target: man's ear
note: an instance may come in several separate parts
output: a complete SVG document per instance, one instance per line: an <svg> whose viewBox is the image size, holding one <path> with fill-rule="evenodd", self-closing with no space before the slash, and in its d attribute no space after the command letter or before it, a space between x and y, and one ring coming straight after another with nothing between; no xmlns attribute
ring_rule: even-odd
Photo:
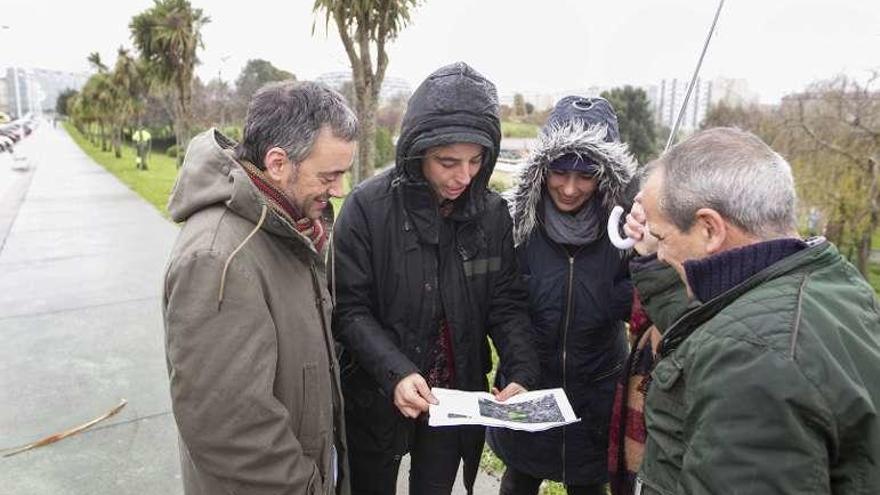
<svg viewBox="0 0 880 495"><path fill-rule="evenodd" d="M279 182L283 182L289 172L287 169L290 163L286 153L281 147L273 147L268 150L264 157L264 165L267 176L274 181Z"/></svg>
<svg viewBox="0 0 880 495"><path fill-rule="evenodd" d="M709 208L701 208L696 213L696 220L695 227L700 228L704 239L704 246L707 254L712 255L721 251L724 246L730 233L727 224L721 216L716 210Z"/></svg>

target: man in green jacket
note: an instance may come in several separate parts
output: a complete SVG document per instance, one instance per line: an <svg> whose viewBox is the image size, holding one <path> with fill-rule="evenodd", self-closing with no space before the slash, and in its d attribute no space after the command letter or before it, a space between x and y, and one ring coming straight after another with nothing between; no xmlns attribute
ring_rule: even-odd
<svg viewBox="0 0 880 495"><path fill-rule="evenodd" d="M648 177L624 228L642 254L656 250L658 260L672 266L684 282L692 303L689 310L666 330L659 348L659 361L651 374L645 409L647 440L636 493L809 494L813 493L880 494L880 309L871 287L831 244L821 237L801 241L796 230L795 190L790 166L756 136L736 129L720 128L700 132L672 149L649 167Z"/></svg>

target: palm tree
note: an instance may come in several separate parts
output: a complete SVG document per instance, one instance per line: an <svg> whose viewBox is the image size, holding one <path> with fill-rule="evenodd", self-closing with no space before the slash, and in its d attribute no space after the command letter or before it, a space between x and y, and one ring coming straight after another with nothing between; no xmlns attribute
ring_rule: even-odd
<svg viewBox="0 0 880 495"><path fill-rule="evenodd" d="M91 139L89 129L92 120L88 103L82 90L69 99L67 103L67 114L71 119L73 124L79 132Z"/></svg>
<svg viewBox="0 0 880 495"><path fill-rule="evenodd" d="M90 63L97 71L87 81L83 88L82 95L85 103L87 103L91 120L97 124L100 138L101 150L106 152L109 148L106 137L106 127L114 115L116 97L112 82L106 66L101 60L100 56L97 52L93 52L87 58Z"/></svg>
<svg viewBox="0 0 880 495"><path fill-rule="evenodd" d="M198 61L196 54L197 49L203 46L200 30L210 20L201 9L194 9L188 0L154 0L154 6L134 17L129 25L133 41L141 56L150 66L158 81L164 85L173 88L175 94L174 113L176 142L180 151L186 146L190 133L189 115L192 97L192 84L194 68ZM182 163L183 154L179 153L178 166Z"/></svg>
<svg viewBox="0 0 880 495"><path fill-rule="evenodd" d="M376 115L380 92L389 60L386 48L396 37L409 21L411 10L419 4L419 0L315 0L313 10L317 13L324 12L326 29L333 20L352 67L352 77L355 99L355 109L360 125L360 133L358 141L358 160L353 171L353 182L357 183L373 175L376 155L375 141L377 132Z"/></svg>
<svg viewBox="0 0 880 495"><path fill-rule="evenodd" d="M111 77L115 94L116 113L114 115L114 144L117 158L121 156L121 148L122 132L124 127L134 125L140 128L140 119L144 106L144 99L149 90L150 80L149 75L145 69L144 65L132 57L126 49L120 47L117 54L117 59Z"/></svg>
<svg viewBox="0 0 880 495"><path fill-rule="evenodd" d="M99 52L91 52L87 58L87 60L92 67L98 72L106 72L108 69L106 65L102 61Z"/></svg>

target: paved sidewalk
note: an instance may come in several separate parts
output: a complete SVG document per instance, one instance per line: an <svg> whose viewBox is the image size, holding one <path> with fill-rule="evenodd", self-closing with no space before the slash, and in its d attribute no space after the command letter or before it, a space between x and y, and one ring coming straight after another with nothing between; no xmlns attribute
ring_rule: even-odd
<svg viewBox="0 0 880 495"><path fill-rule="evenodd" d="M166 256L178 229L83 153L63 131L44 124L18 148L32 162L29 173L0 171L0 256L0 447L20 445L84 422L104 413L125 397L129 404L117 415L91 431L27 453L0 460L0 492L20 494L150 493L172 494L181 492L176 437L167 389L160 310L161 279Z"/></svg>
<svg viewBox="0 0 880 495"><path fill-rule="evenodd" d="M92 419L127 398L128 404L120 413L91 430L52 445L0 460L0 493L22 494L181 494L176 434L168 397L160 306L162 273L178 228L87 156L73 142L63 130L44 124L18 148L30 158L32 167L29 172L14 172L7 166L0 167L0 395L0 449L23 444ZM497 481L481 472L476 493L484 495L497 494ZM401 470L398 494L406 494L406 464ZM454 493L464 494L459 482Z"/></svg>

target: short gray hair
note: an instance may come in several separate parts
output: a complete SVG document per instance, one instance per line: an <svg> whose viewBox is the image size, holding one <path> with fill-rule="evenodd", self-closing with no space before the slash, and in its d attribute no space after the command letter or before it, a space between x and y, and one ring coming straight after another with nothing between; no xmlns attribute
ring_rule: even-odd
<svg viewBox="0 0 880 495"><path fill-rule="evenodd" d="M317 136L323 126L328 126L335 137L347 141L353 141L358 135L358 120L339 93L320 84L311 82L283 81L266 84L256 93L249 104L241 142L236 149L236 158L251 162L260 169L264 169L263 159L270 148L277 147L284 149L291 161L296 164L307 158L312 151Z"/></svg>
<svg viewBox="0 0 880 495"><path fill-rule="evenodd" d="M695 222L697 211L702 208L710 208L744 231L761 239L770 239L796 232L796 195L791 168L787 161L756 136L748 132L733 128L713 128L696 134L671 149L651 166L665 174L659 204L660 208L680 230L687 232Z"/></svg>

